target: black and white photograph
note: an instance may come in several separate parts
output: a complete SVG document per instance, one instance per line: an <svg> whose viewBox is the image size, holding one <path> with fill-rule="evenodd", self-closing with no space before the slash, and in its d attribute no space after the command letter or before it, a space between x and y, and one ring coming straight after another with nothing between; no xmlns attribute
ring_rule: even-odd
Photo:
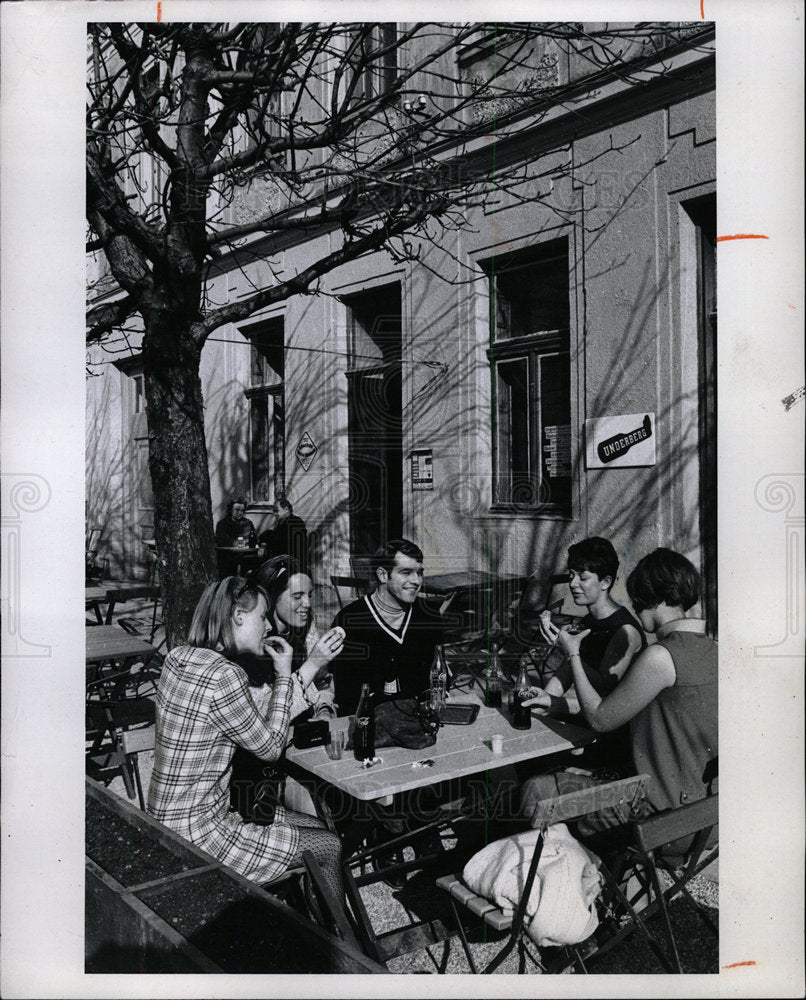
<svg viewBox="0 0 806 1000"><path fill-rule="evenodd" d="M470 6L393 5L372 23L368 4L25 3L3 11L3 514L4 996L405 996L413 974L437 975L433 996L534 996L546 974L556 995L770 996L803 990L803 459L802 61L802 4L725 2ZM782 77L773 96L752 85L772 71ZM47 908L53 944L34 928Z"/></svg>

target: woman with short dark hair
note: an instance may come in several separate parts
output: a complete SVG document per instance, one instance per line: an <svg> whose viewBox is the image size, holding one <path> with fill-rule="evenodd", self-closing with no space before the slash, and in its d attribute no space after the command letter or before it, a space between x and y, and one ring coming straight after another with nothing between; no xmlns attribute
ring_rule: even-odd
<svg viewBox="0 0 806 1000"><path fill-rule="evenodd" d="M718 754L717 705L718 683L717 643L706 635L703 620L685 617L700 596L700 575L685 556L661 547L642 559L627 579L627 590L645 631L654 633L657 641L642 652L613 691L602 698L588 679L580 657L580 645L586 634L561 633L557 643L569 660L580 706L587 723L597 732L606 733L629 723L634 774L647 773L652 777L644 810L651 813L699 800L713 791L711 777ZM558 785L559 775L539 776L527 782L522 792L524 813L530 816L537 801L554 794L571 791L597 783L596 777L564 773ZM585 827L604 828L625 822L632 817L617 810L598 816ZM546 777L556 779L553 788L546 787ZM540 704L538 697L524 704Z"/></svg>

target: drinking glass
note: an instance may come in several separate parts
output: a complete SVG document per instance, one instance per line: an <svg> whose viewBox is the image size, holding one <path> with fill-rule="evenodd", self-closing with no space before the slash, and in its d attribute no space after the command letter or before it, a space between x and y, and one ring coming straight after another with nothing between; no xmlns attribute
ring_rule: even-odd
<svg viewBox="0 0 806 1000"><path fill-rule="evenodd" d="M334 732L331 730L326 748L326 751L329 758L333 760L337 760L342 758L345 744L345 735L343 731Z"/></svg>

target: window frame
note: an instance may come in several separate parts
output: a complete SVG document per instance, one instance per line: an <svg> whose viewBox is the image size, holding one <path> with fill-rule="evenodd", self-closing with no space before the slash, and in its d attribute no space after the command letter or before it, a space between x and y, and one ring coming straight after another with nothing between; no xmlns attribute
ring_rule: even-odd
<svg viewBox="0 0 806 1000"><path fill-rule="evenodd" d="M574 483L573 442L568 494L560 500L544 497L546 476L543 462L544 412L543 395L541 391L541 366L544 358L564 358L567 365L568 399L568 426L573 427L573 403L571 391L571 298L570 241L567 234L542 244L534 244L515 253L509 266L494 267L492 260L486 263L489 292L488 346L486 353L490 370L491 430L491 496L490 513L524 513L572 520L574 515ZM566 260L569 303L566 324L516 336L499 336L499 278L508 271L531 267L536 269L557 259ZM514 477L517 470L513 468L510 452L508 469L502 470L502 417L506 416L512 428L512 413L502 408L499 367L520 359L526 360L527 387L528 478L534 490L536 499L526 502L511 499L515 487ZM513 438L510 430L508 440Z"/></svg>
<svg viewBox="0 0 806 1000"><path fill-rule="evenodd" d="M265 503L285 491L286 459L286 427L285 410L286 394L285 365L285 314L266 319L241 331L249 346L249 360L248 385L244 390L244 396L248 402L248 454L249 476L251 495L255 503ZM263 418L267 447L261 459L268 463L265 488L255 478L255 467L256 410L262 404L272 411ZM270 333L275 324L277 333L281 335L282 373L277 373L258 346L260 338ZM265 378L266 369L277 376L269 381L253 382L256 355L260 356ZM275 424L277 420L277 404L279 400L281 408L280 421L282 430L277 434Z"/></svg>

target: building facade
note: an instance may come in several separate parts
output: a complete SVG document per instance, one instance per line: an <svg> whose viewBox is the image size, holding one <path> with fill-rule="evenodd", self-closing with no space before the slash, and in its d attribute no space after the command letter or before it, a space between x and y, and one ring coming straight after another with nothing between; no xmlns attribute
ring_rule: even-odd
<svg viewBox="0 0 806 1000"><path fill-rule="evenodd" d="M469 170L487 172L522 163L523 184L506 186L467 211L462 229L434 230L416 260L400 261L383 251L330 271L315 294L297 296L240 324L221 328L206 342L201 367L214 519L224 515L227 499L242 492L249 500L248 516L260 526L269 503L284 492L309 529L312 573L321 584L389 537L408 536L423 547L429 572L474 568L550 574L563 566L567 545L593 533L611 538L626 569L659 544L684 552L704 572L709 626L716 625L716 273L715 75L712 25L697 24L654 47L644 40L627 72L601 71L550 44L524 72L545 77L556 90L540 114L520 113L495 142L468 141L463 152ZM102 527L112 574L143 576L154 519L147 469L148 440L143 401L143 360L135 345L92 369L87 398L87 500L89 520ZM259 240L216 262L207 294L216 303L244 296L273 276L294 273L332 244L332 232ZM483 39L457 55L464 73L489 74L495 46ZM247 219L262 196L257 177L235 197L232 219Z"/></svg>

